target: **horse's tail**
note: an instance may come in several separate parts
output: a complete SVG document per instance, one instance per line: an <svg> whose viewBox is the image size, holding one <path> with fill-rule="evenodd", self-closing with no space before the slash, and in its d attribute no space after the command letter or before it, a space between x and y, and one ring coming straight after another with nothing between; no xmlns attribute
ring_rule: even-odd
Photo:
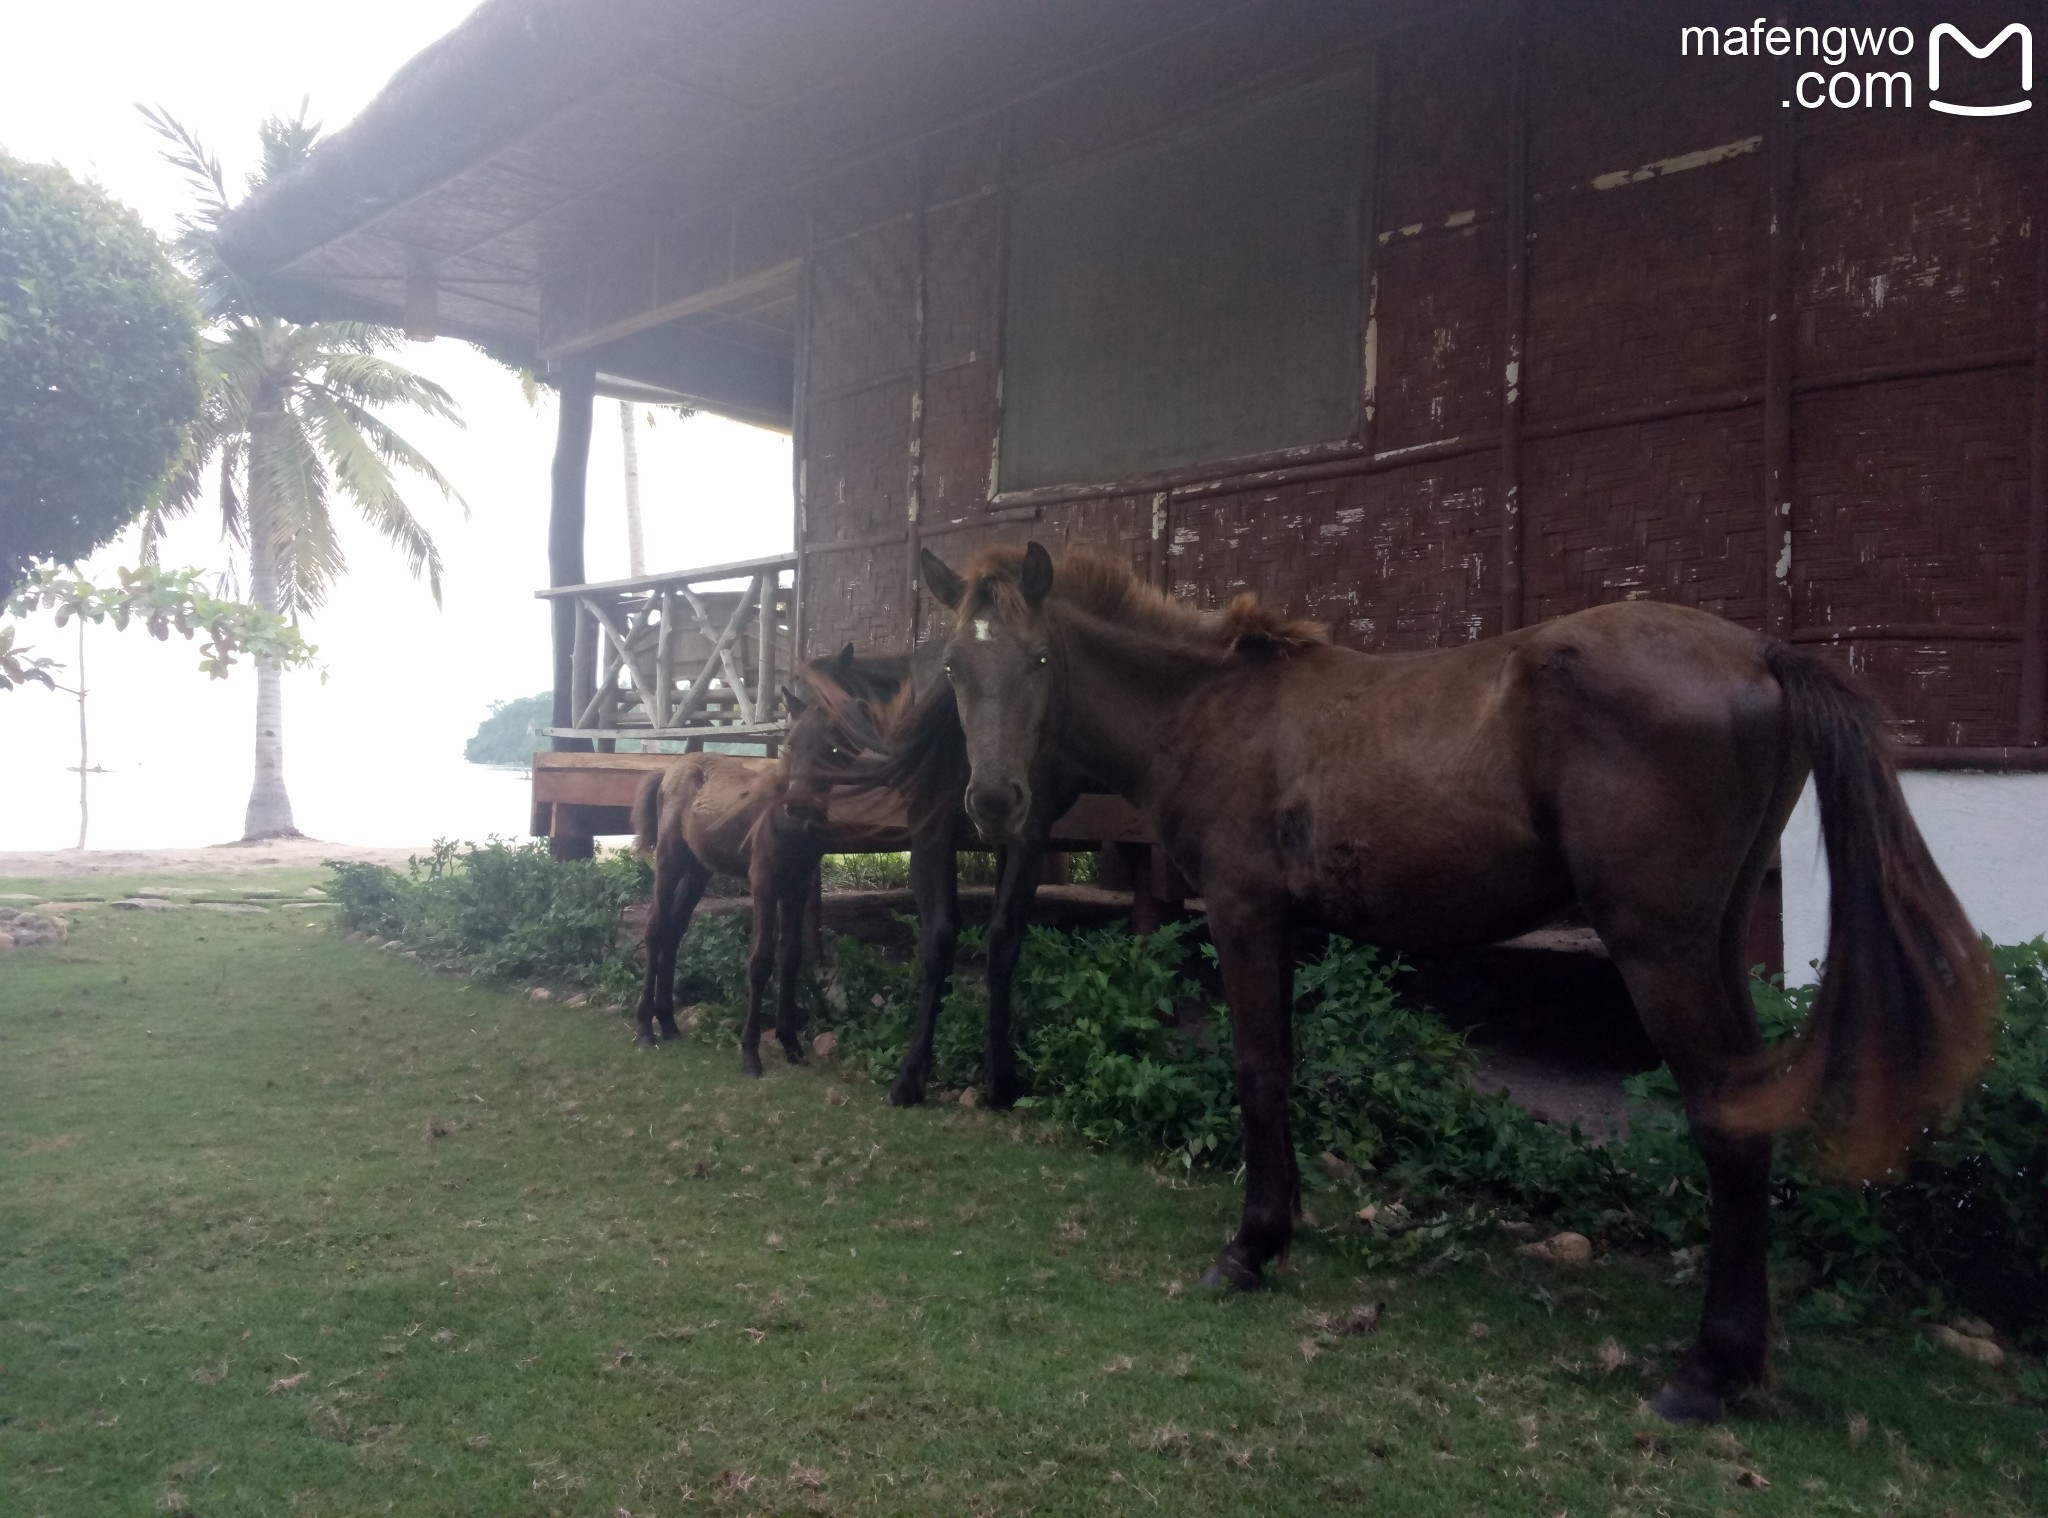
<svg viewBox="0 0 2048 1518"><path fill-rule="evenodd" d="M656 847L659 828L662 784L666 771L649 771L641 781L631 808L631 818L634 828L634 847L643 853Z"/></svg>
<svg viewBox="0 0 2048 1518"><path fill-rule="evenodd" d="M1828 1167L1842 1179L1874 1179L1897 1167L1920 1135L1965 1089L1985 1063L1997 980L1982 944L1934 862L1903 798L1889 754L1882 710L1869 694L1830 664L1788 644L1773 642L1764 655L1783 692L1792 741L1811 763L1830 878L1829 934L1822 979L1808 1024L1788 1050L1776 1052L1764 1078L1731 1098L1726 1114L1740 1129L1772 1131L1811 1113L1825 1120Z"/></svg>

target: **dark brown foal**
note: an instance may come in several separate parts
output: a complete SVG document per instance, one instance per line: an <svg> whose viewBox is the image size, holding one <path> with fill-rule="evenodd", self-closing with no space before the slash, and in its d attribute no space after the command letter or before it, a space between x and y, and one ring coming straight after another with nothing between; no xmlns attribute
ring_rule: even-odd
<svg viewBox="0 0 2048 1518"><path fill-rule="evenodd" d="M673 1008L675 969L680 944L712 874L745 876L752 903L748 1011L742 1034L742 1073L759 1077L762 1010L770 974L780 970L775 1023L777 1037L790 1063L801 1062L798 998L805 916L828 840L825 793L817 779L835 769L838 726L822 709L791 688L784 693L793 718L778 759L700 753L686 756L643 782L633 807L637 847L655 853L655 880L646 933L646 962L635 1043L642 1048L679 1036Z"/></svg>
<svg viewBox="0 0 2048 1518"><path fill-rule="evenodd" d="M1079 553L1058 563L1037 545L982 554L962 577L928 565L931 588L957 614L944 651L972 770L967 803L985 836L1002 838L1029 816L1033 768L1051 751L1133 800L1205 901L1229 1004L1247 1160L1243 1219L1211 1277L1245 1287L1289 1244L1300 1182L1291 1132L1291 926L1303 922L1399 950L1491 943L1543 923L1576 902L1601 935L1679 1083L1711 1180L1711 1247L1701 1332L1656 1403L1673 1420L1717 1417L1729 1392L1769 1380L1766 1224L1772 1130L1813 1113L1845 1178L1884 1175L1972 1078L1985 1057L1993 980L1983 949L1925 848L1893 777L1879 708L1849 680L1810 654L1698 611L1646 602L1605 605L1474 645L1423 655L1376 657L1329 646L1320 626L1282 621L1244 596L1225 613L1195 614L1142 585L1121 564ZM1773 847L1810 771L1818 794L1833 891L1827 968L1809 1026L1793 1049L1766 1068L1743 961L1750 910Z"/></svg>

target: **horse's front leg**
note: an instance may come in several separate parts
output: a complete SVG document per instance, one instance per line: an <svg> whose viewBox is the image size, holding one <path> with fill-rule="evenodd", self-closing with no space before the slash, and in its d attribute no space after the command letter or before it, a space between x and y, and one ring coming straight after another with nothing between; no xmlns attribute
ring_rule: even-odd
<svg viewBox="0 0 2048 1518"><path fill-rule="evenodd" d="M1046 845L1045 832L1036 828L1004 851L988 939L988 1009L985 1062L991 1107L1002 1109L1013 1107L1019 1094L1012 1022L1012 983L1027 928L1029 911L1042 871Z"/></svg>
<svg viewBox="0 0 2048 1518"><path fill-rule="evenodd" d="M899 1072L888 1092L889 1104L900 1107L920 1104L925 1098L933 1062L936 1021L947 993L954 958L958 922L956 841L950 824L933 835L915 839L910 853L911 879L919 921L920 994L915 1021Z"/></svg>
<svg viewBox="0 0 2048 1518"><path fill-rule="evenodd" d="M778 894L772 889L772 873L757 863L751 874L753 919L748 965L749 994L747 1015L742 1030L742 1074L757 1079L763 1074L759 1054L763 1003L773 964L777 925Z"/></svg>
<svg viewBox="0 0 2048 1518"><path fill-rule="evenodd" d="M1292 963L1287 940L1285 912L1277 906L1249 905L1217 892L1209 900L1209 920L1231 1020L1237 1093L1242 1113L1246 1180L1240 1228L1203 1281L1246 1289L1258 1285L1265 1262L1288 1251L1299 1202L1300 1182L1289 1117L1292 1076Z"/></svg>
<svg viewBox="0 0 2048 1518"><path fill-rule="evenodd" d="M805 1054L800 1037L799 995L801 971L808 930L808 907L812 884L819 877L819 855L806 848L779 870L780 928L776 949L778 969L777 1036L789 1064L801 1064Z"/></svg>

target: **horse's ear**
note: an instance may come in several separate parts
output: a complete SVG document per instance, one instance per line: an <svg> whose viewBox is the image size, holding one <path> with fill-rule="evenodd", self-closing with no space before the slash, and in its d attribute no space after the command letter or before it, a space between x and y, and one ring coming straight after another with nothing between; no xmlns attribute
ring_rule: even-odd
<svg viewBox="0 0 2048 1518"><path fill-rule="evenodd" d="M805 698L792 685L784 684L780 689L786 709L793 718L802 714L807 705Z"/></svg>
<svg viewBox="0 0 2048 1518"><path fill-rule="evenodd" d="M849 688L853 676L856 656L855 645L849 640L826 665L825 674L843 688Z"/></svg>
<svg viewBox="0 0 2048 1518"><path fill-rule="evenodd" d="M920 565L925 583L937 600L950 609L957 609L964 590L962 579L929 549L920 549Z"/></svg>
<svg viewBox="0 0 2048 1518"><path fill-rule="evenodd" d="M1027 545L1021 568L1020 587L1028 605L1035 608L1042 602L1052 587L1054 572L1053 562L1048 552L1041 544L1034 540Z"/></svg>

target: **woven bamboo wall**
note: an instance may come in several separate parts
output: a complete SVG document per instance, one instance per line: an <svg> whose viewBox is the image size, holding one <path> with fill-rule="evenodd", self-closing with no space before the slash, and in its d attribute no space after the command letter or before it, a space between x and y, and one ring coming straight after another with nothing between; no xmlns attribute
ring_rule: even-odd
<svg viewBox="0 0 2048 1518"><path fill-rule="evenodd" d="M913 567L920 544L956 561L981 543L1030 537L1114 548L1175 593L1212 605L1243 589L1332 623L1341 642L1374 651L1453 645L1598 602L1642 596L1679 601L1840 652L1876 686L1912 743L1970 748L2021 743L2022 591L2027 564L2040 156L2031 116L1970 121L1919 110L1793 111L1779 105L1787 79L1770 64L1680 62L1677 23L1748 25L1755 7L1560 0L1531 8L1528 30L1511 4L1395 27L1391 8L1302 2L1227 9L961 126L934 132L833 177L814 196L800 423L806 648L901 648L920 628ZM1382 87L1369 267L1368 418L1349 458L1271 474L1008 498L991 494L999 427L1005 187L1023 177L1172 127L1212 104L1360 54L1378 57ZM1801 2L1799 21L1927 27L1924 6ZM1784 365L1766 361L1773 272L1790 298ZM1995 9L1971 2L1942 13L1984 38ZM1767 499L1773 458L1790 464L1789 515ZM1521 405L1507 407L1503 375L1518 347ZM1792 211L1773 241L1774 176ZM1526 227L1524 281L1511 275L1517 227ZM1772 433L1774 393L1790 426Z"/></svg>

